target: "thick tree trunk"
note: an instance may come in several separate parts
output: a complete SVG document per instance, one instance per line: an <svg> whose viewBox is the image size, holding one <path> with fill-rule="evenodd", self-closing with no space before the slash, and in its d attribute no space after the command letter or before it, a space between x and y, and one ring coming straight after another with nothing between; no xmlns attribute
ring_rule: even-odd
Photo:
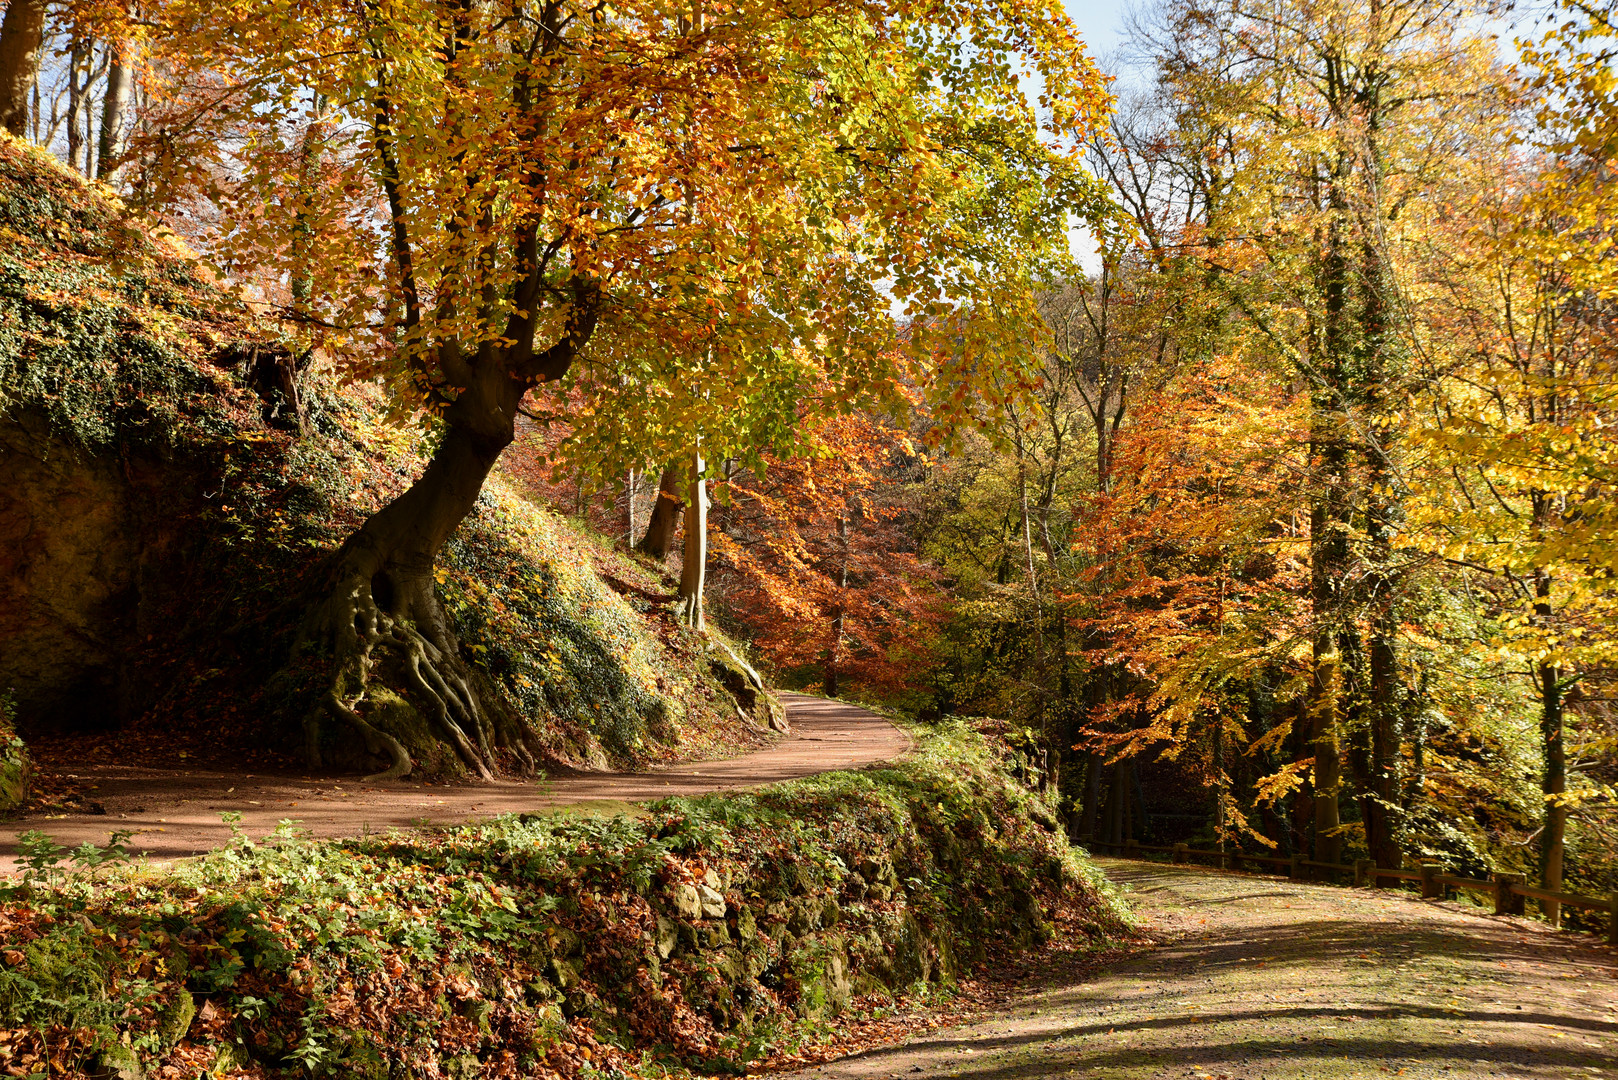
<svg viewBox="0 0 1618 1080"><path fill-rule="evenodd" d="M1077 829L1078 837L1087 843L1095 840L1100 801L1103 760L1100 754L1090 751L1085 754L1086 765L1082 798Z"/></svg>
<svg viewBox="0 0 1618 1080"><path fill-rule="evenodd" d="M47 10L46 0L9 0L0 29L0 123L9 133L20 138L27 137L31 95L40 63Z"/></svg>
<svg viewBox="0 0 1618 1080"><path fill-rule="evenodd" d="M1404 857L1395 829L1395 812L1398 805L1398 724L1397 587L1393 567L1393 545L1401 513L1393 457L1400 435L1393 410L1398 387L1393 384L1387 345L1389 308L1384 261L1374 242L1362 243L1364 301L1361 316L1368 411L1377 422L1366 435L1368 465L1366 520L1369 544L1366 584L1371 606L1367 708L1369 755L1367 774L1360 785L1368 851L1380 868L1398 869Z"/></svg>
<svg viewBox="0 0 1618 1080"><path fill-rule="evenodd" d="M1397 685L1397 660L1393 645L1397 629L1390 601L1375 614L1370 649L1370 775L1365 814L1368 850L1380 868L1395 869L1402 867L1403 853L1395 828L1394 815L1399 804Z"/></svg>
<svg viewBox="0 0 1618 1080"><path fill-rule="evenodd" d="M684 502L681 493L681 469L676 465L670 465L663 470L660 477L658 491L644 536L638 545L639 549L656 559L665 559L672 546L684 507Z"/></svg>
<svg viewBox="0 0 1618 1080"><path fill-rule="evenodd" d="M128 40L109 42L110 55L97 148L96 178L111 183L114 179L126 141L126 124L133 83L133 45Z"/></svg>
<svg viewBox="0 0 1618 1080"><path fill-rule="evenodd" d="M469 771L486 778L493 775L497 750L506 749L526 768L535 763L528 729L507 712L485 677L462 659L456 635L436 600L433 568L442 546L474 506L489 471L514 436L513 420L526 385L506 375L503 364L486 362L446 413L444 438L424 472L411 487L368 519L335 556L324 596L308 613L296 652L329 650L336 672L320 706L305 718L306 753L311 768L320 766L328 719L341 720L346 731L357 732L373 755L386 755L393 763L381 777L406 776L415 766L405 745L381 724L367 692L375 667L390 662L431 724L435 737L446 743Z"/></svg>
<svg viewBox="0 0 1618 1080"><path fill-rule="evenodd" d="M705 629L704 603L707 538L708 501L703 473L705 465L700 452L694 450L689 469L689 494L685 511L684 544L679 592L680 620L690 629L701 632Z"/></svg>

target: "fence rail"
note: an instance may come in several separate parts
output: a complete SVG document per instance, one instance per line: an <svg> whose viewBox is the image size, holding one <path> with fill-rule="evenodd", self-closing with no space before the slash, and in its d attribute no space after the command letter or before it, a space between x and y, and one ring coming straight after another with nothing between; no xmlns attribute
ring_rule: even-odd
<svg viewBox="0 0 1618 1080"><path fill-rule="evenodd" d="M1443 898L1450 889L1484 893L1492 898L1496 914L1525 915L1524 899L1532 898L1542 903L1607 912L1607 942L1618 947L1618 892L1607 898L1549 891L1529 886L1522 874L1496 873L1488 879L1467 878L1444 873L1438 863L1425 863L1415 870L1379 868L1370 860L1359 860L1352 865L1317 861L1297 856L1285 857L1191 848L1187 844L1149 845L1130 840L1121 845L1093 842L1087 846L1136 858L1148 853L1168 854L1172 862L1182 864L1210 861L1223 869L1242 869L1245 863L1283 868L1280 875L1296 881L1319 877L1315 872L1322 871L1333 884L1339 875L1352 875L1355 887L1377 888L1381 880L1417 881L1423 898Z"/></svg>

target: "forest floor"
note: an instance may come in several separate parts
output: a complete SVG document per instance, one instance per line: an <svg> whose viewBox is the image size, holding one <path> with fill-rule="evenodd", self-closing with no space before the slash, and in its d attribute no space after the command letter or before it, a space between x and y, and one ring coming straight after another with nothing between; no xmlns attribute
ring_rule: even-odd
<svg viewBox="0 0 1618 1080"><path fill-rule="evenodd" d="M929 1031L901 1045L874 1050L774 1080L924 1080L935 1077L994 1080L1081 1076L1094 1080L1324 1080L1397 1076L1416 1078L1506 1077L1562 1080L1618 1075L1618 953L1585 935L1557 932L1528 919L1494 916L1459 902L1422 901L1408 894L1302 884L1260 876L1110 859L1095 860L1123 887L1161 945L1097 974L1091 959L1075 954L1070 970L1048 969L1023 995L960 1026Z"/></svg>
<svg viewBox="0 0 1618 1080"><path fill-rule="evenodd" d="M827 771L857 768L893 759L911 747L908 736L879 715L839 701L782 692L792 733L764 749L723 760L684 763L637 773L571 771L539 780L499 780L491 783L361 782L359 777L241 769L151 767L140 764L60 765L51 779L75 785L95 813L66 813L48 810L0 822L0 874L16 869L17 835L36 828L70 849L86 842L105 845L112 830L134 830L129 853L159 861L198 854L225 845L233 833L221 814L240 813L236 826L253 838L273 832L280 821L291 818L316 837L336 837L431 825L454 824L503 814L575 808L584 813L620 813L643 801L774 783Z"/></svg>

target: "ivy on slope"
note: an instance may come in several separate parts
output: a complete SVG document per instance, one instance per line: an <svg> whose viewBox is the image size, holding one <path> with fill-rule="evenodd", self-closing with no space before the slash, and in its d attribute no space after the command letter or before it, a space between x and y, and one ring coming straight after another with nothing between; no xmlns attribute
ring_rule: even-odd
<svg viewBox="0 0 1618 1080"><path fill-rule="evenodd" d="M641 818L506 818L464 829L336 842L238 840L231 848L163 873L121 871L107 880L6 887L0 905L0 1056L30 1068L175 1067L182 1075L544 1077L663 1075L665 1065L725 1073L814 1039L834 1014L950 983L961 968L997 951L1037 948L1059 914L1099 943L1128 931L1125 918L1054 827L1050 806L1000 768L979 736L957 727L925 737L918 753L888 768L815 777L750 793L654 803Z"/></svg>
<svg viewBox="0 0 1618 1080"><path fill-rule="evenodd" d="M677 742L693 749L726 727L724 690L704 661L699 640L677 631L660 638L651 632L663 613L637 611L605 584L587 558L590 539L569 533L555 515L537 506L497 476L489 481L476 507L446 547L438 575L441 596L464 647L497 679L523 716L551 718L541 729L560 756L586 760L599 749L607 759L596 763L639 764L652 759L653 743Z"/></svg>
<svg viewBox="0 0 1618 1080"><path fill-rule="evenodd" d="M241 333L242 305L204 280L198 264L177 241L161 242L131 223L121 205L107 193L57 166L44 152L6 135L0 138L0 416L31 408L43 414L55 431L69 433L82 448L104 449L131 435L159 441L195 440L233 435L250 413L250 397L225 371L209 366L210 342Z"/></svg>
<svg viewBox="0 0 1618 1080"><path fill-rule="evenodd" d="M230 360L246 344L274 345L240 300L216 285L181 242L141 224L104 188L74 175L38 149L0 133L0 423L16 425L43 457L55 454L145 464L144 473L185 521L183 556L147 569L163 588L141 594L140 639L120 643L129 669L144 678L138 727L207 761L301 748L301 719L328 680L315 661L285 672L279 667L298 622L295 602L323 558L422 471L429 431L392 422L382 388L371 384L338 386L315 362L300 379L309 430L303 435L266 424L262 403ZM439 587L463 640L558 757L568 762L623 765L655 758L746 744L756 736L714 677L701 650L665 633L658 613L634 611L601 583L579 537L560 529L552 517L497 480L449 547ZM122 752L101 735L86 751Z"/></svg>

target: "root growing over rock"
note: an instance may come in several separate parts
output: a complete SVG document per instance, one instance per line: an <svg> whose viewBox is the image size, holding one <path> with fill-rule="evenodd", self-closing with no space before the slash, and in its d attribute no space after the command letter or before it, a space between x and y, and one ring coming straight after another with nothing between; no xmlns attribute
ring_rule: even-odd
<svg viewBox="0 0 1618 1080"><path fill-rule="evenodd" d="M406 574L393 567L372 571L351 552L341 555L336 589L311 609L300 636L300 648L330 648L333 676L320 704L304 720L305 751L311 768L320 767L324 721L328 716L356 732L372 755L386 755L392 764L366 780L393 779L409 775L416 766L405 743L367 718L365 707L380 669L396 672L429 720L435 736L448 745L467 771L487 780L495 775L498 751L507 750L525 772L535 768L538 748L528 727L511 713L487 679L460 658L458 644L433 594L431 573Z"/></svg>

